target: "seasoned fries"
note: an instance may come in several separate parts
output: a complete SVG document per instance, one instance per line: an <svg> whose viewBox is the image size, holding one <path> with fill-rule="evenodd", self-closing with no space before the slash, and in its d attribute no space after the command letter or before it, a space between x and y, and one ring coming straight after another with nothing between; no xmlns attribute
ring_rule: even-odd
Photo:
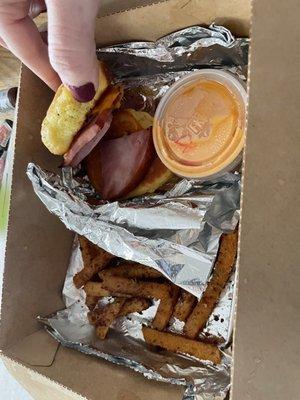
<svg viewBox="0 0 300 400"><path fill-rule="evenodd" d="M98 308L88 314L88 316L90 324L95 325L107 326L109 327L117 316L122 308L126 300L125 298L119 298L114 300L114 302L110 303L104 307ZM118 312L115 311L118 309Z"/></svg>
<svg viewBox="0 0 300 400"><path fill-rule="evenodd" d="M132 313L141 312L148 308L151 303L149 300L141 298L135 298L127 299L122 298L115 299L113 303L111 303L104 307L91 310L88 314L88 318L91 325L96 325L96 332L97 336L101 339L105 338L113 321L118 317L123 317L128 315Z"/></svg>
<svg viewBox="0 0 300 400"><path fill-rule="evenodd" d="M94 282L90 281L85 284L83 288L88 298L89 296L94 297L99 297L97 298L110 296L117 297L125 297L129 298L132 297L132 296L115 292L107 291L109 290L104 289L102 283L100 282Z"/></svg>
<svg viewBox="0 0 300 400"><path fill-rule="evenodd" d="M161 273L150 267L139 264L140 263L133 262L127 261L129 262L124 262L115 267L111 268L110 269L105 271L105 273L110 273L113 275L129 278L134 279L149 279L149 280L163 277Z"/></svg>
<svg viewBox="0 0 300 400"><path fill-rule="evenodd" d="M84 266L87 265L89 265L93 259L94 258L97 256L98 252L98 247L83 236L79 236L78 238L82 255Z"/></svg>
<svg viewBox="0 0 300 400"><path fill-rule="evenodd" d="M105 307L93 311L88 314L89 321L92 325L96 325L96 332L97 336L101 339L105 338L108 332L109 328L115 319L118 315L124 304L126 299L122 298L118 298L114 300L114 302L109 304Z"/></svg>
<svg viewBox="0 0 300 400"><path fill-rule="evenodd" d="M147 282L140 281L136 281L132 279L116 276L109 274L101 274L102 282L104 288L113 293L115 292L136 297L141 297L159 299L167 298L170 294L170 285L165 283Z"/></svg>
<svg viewBox="0 0 300 400"><path fill-rule="evenodd" d="M101 339L105 339L112 324L116 318L142 312L150 307L153 299L160 300L156 314L152 322L152 327L143 327L144 338L147 343L173 352L190 355L203 360L209 360L216 364L221 362L221 354L217 346L199 341L198 336L200 332L204 327L218 300L222 291L226 284L234 266L237 249L237 231L222 236L219 249L212 276L202 297L198 303L195 296L171 283L167 283L163 275L154 269L131 261L121 261L109 262L115 257L89 242L81 236L80 242L85 268L74 277L74 282L77 287L84 285L84 290L86 294L86 304L90 310L88 314L89 322L95 326L97 336ZM182 335L166 332L172 318L176 318L185 323ZM104 297L113 297L112 302L105 306L97 308L98 301ZM101 281L90 281L97 272Z"/></svg>
<svg viewBox="0 0 300 400"><path fill-rule="evenodd" d="M221 359L221 355L220 351L217 346L216 346L198 341L185 338L181 336L169 333L163 332L158 331L145 326L143 326L143 332L144 338L147 343L151 345L158 346L169 351L178 353L187 354L196 357L201 360L207 360L211 361L216 364L220 363Z"/></svg>
<svg viewBox="0 0 300 400"><path fill-rule="evenodd" d="M126 300L118 316L123 317L133 313L139 313L149 308L151 304L151 301L147 299L143 298L131 298Z"/></svg>
<svg viewBox="0 0 300 400"><path fill-rule="evenodd" d="M102 269L106 267L107 265L114 257L113 255L98 247L88 241L85 238L81 237L79 239L82 251L82 255L84 263L84 268L78 273L73 277L74 284L77 288L81 287L87 282L98 272Z"/></svg>
<svg viewBox="0 0 300 400"><path fill-rule="evenodd" d="M237 251L238 235L237 231L222 236L219 250L212 277L201 299L188 318L184 327L184 334L189 338L196 338L201 330L203 329L219 298L221 293L225 286L229 278L233 268Z"/></svg>
<svg viewBox="0 0 300 400"><path fill-rule="evenodd" d="M171 287L171 292L170 296L165 298L161 299L157 312L153 321L153 328L157 329L158 330L164 330L167 326L172 315L176 302L177 302L180 290L177 286L173 285Z"/></svg>
<svg viewBox="0 0 300 400"><path fill-rule="evenodd" d="M93 311L97 304L100 298L101 297L93 296L88 295L87 297L86 295L86 299L85 303L91 312L92 311Z"/></svg>
<svg viewBox="0 0 300 400"><path fill-rule="evenodd" d="M98 298L101 297L109 296L110 294L110 292L103 288L101 282L90 282L92 281L88 282L84 285L84 290L87 296L98 297Z"/></svg>
<svg viewBox="0 0 300 400"><path fill-rule="evenodd" d="M175 306L174 310L173 317L176 318L181 321L185 322L187 318L188 318L195 306L197 302L197 298L190 293L184 290L182 290L178 301Z"/></svg>

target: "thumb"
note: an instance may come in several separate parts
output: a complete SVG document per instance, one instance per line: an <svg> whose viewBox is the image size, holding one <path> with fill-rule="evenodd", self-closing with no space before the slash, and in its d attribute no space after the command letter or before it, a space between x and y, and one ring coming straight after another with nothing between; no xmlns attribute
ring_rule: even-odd
<svg viewBox="0 0 300 400"><path fill-rule="evenodd" d="M63 83L69 87L72 92L75 99L81 102L86 102L92 100L98 88L99 80L99 72L94 35L95 27L95 21L99 6L99 0L46 0L48 15L48 37L49 55L51 64L60 77Z"/></svg>

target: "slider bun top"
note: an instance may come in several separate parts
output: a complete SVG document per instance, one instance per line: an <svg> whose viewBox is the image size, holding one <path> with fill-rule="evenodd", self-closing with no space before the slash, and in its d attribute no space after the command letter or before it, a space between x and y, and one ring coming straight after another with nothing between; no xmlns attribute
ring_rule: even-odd
<svg viewBox="0 0 300 400"><path fill-rule="evenodd" d="M99 63L99 87L95 96L94 99L86 103L81 103L74 99L73 95L67 87L63 85L59 87L43 121L41 131L42 141L51 153L58 155L64 155L69 149L74 137L81 128L87 116L94 106L96 102L107 88L110 83L110 80L106 71L103 63Z"/></svg>

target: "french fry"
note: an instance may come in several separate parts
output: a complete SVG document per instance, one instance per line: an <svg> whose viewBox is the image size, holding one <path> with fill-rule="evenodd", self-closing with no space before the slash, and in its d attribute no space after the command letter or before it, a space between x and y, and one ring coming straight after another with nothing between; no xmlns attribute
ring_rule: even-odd
<svg viewBox="0 0 300 400"><path fill-rule="evenodd" d="M173 317L176 318L181 321L185 322L191 313L195 306L197 302L197 298L195 296L188 292L184 290L182 290L178 301L175 306L174 310Z"/></svg>
<svg viewBox="0 0 300 400"><path fill-rule="evenodd" d="M188 318L184 327L184 335L189 338L193 339L197 337L199 333L204 327L208 319L219 299L220 295L226 284L229 278L233 268L237 252L238 236L237 229L235 232L223 235L221 239L219 250L212 277L208 284L206 289L203 294L202 297Z"/></svg>
<svg viewBox="0 0 300 400"><path fill-rule="evenodd" d="M157 329L158 330L164 330L167 326L172 315L175 305L177 302L180 291L180 290L177 286L173 285L171 287L171 292L170 296L160 300L160 303L156 314L152 324L153 328Z"/></svg>
<svg viewBox="0 0 300 400"><path fill-rule="evenodd" d="M113 297L125 297L130 298L133 296L115 292L111 292L103 288L103 286L101 282L96 282L88 281L84 286L84 290L87 296L95 296L99 298L102 297L112 296Z"/></svg>
<svg viewBox="0 0 300 400"><path fill-rule="evenodd" d="M105 339L106 336L111 325L120 312L126 300L125 298L116 298L113 303L108 304L107 306L100 309L96 309L88 314L89 321L91 325L96 325L96 332L97 336L101 339Z"/></svg>
<svg viewBox="0 0 300 400"><path fill-rule="evenodd" d="M81 236L79 239L82 252L83 262L84 262L84 266L83 270L76 274L73 279L74 284L77 288L81 287L92 278L92 276L107 266L107 265L115 256L96 246Z"/></svg>
<svg viewBox="0 0 300 400"><path fill-rule="evenodd" d="M97 256L99 247L95 245L95 244L91 242L83 236L78 236L78 238L84 264L84 265L88 265L91 263L92 259L96 257Z"/></svg>
<svg viewBox="0 0 300 400"><path fill-rule="evenodd" d="M146 343L154 346L158 346L166 350L177 353L188 354L192 356L196 357L201 360L209 360L218 365L221 361L221 354L217 346L186 338L178 335L160 331L143 326L142 330Z"/></svg>
<svg viewBox="0 0 300 400"><path fill-rule="evenodd" d="M118 317L123 317L133 313L140 312L150 307L151 303L148 299L140 298L132 298L128 299L122 298L118 298L120 299L115 299L114 303L112 303L105 307L91 310L88 314L88 318L91 325L101 326L103 327L107 327L113 317L115 315L114 319ZM120 304L123 304L119 312L116 316L116 311L120 306Z"/></svg>
<svg viewBox="0 0 300 400"><path fill-rule="evenodd" d="M109 327L98 325L100 326L96 326L96 334L99 339L104 340L106 337L108 333L109 329Z"/></svg>
<svg viewBox="0 0 300 400"><path fill-rule="evenodd" d="M91 312L88 313L88 318L91 325L111 326L110 325L118 315L120 311L125 303L126 299L124 298L116 298L113 302L108 304L108 305L97 308ZM117 312L116 310L118 310L118 314Z"/></svg>
<svg viewBox="0 0 300 400"><path fill-rule="evenodd" d="M133 313L138 313L143 311L150 307L151 303L151 301L147 299L143 298L131 298L126 300L118 316L123 317Z"/></svg>
<svg viewBox="0 0 300 400"><path fill-rule="evenodd" d="M98 297L103 297L110 296L110 292L103 288L101 282L94 282L88 281L84 286L84 290L87 296Z"/></svg>
<svg viewBox="0 0 300 400"><path fill-rule="evenodd" d="M93 296L88 295L87 297L86 295L86 299L85 303L91 312L92 311L93 311L97 304L100 298L101 297Z"/></svg>
<svg viewBox="0 0 300 400"><path fill-rule="evenodd" d="M109 274L128 278L135 279L153 279L162 278L163 276L161 273L150 267L142 265L138 263L129 261L127 262L123 262L119 265L108 269L99 274L101 278L102 274Z"/></svg>
<svg viewBox="0 0 300 400"><path fill-rule="evenodd" d="M118 293L126 295L130 295L134 297L142 297L149 298L162 299L170 295L170 285L165 283L147 282L140 281L136 281L132 279L111 275L102 274L101 277L103 281L102 283L104 288L113 293L117 292Z"/></svg>

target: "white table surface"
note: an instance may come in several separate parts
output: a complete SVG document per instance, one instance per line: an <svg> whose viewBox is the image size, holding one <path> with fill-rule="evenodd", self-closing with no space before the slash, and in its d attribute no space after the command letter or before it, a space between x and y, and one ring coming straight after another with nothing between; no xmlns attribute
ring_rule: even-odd
<svg viewBox="0 0 300 400"><path fill-rule="evenodd" d="M4 400L33 400L32 398L21 386L8 372L5 367L3 363L0 358L0 398Z"/></svg>

